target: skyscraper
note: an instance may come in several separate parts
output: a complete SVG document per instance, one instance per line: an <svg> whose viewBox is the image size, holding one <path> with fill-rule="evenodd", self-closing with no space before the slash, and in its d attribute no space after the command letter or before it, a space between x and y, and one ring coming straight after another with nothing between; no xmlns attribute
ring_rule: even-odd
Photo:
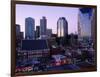
<svg viewBox="0 0 100 77"><path fill-rule="evenodd" d="M35 32L34 34L35 26L35 20L33 18L29 17L25 19L25 39L34 39L35 37Z"/></svg>
<svg viewBox="0 0 100 77"><path fill-rule="evenodd" d="M80 38L87 37L91 37L91 19L90 19L92 11L92 8L81 8L79 9L78 22L78 37Z"/></svg>
<svg viewBox="0 0 100 77"><path fill-rule="evenodd" d="M18 24L16 24L16 36L19 36L20 32L20 25Z"/></svg>
<svg viewBox="0 0 100 77"><path fill-rule="evenodd" d="M46 37L46 33L47 25L47 21L46 17L42 17L42 19L40 19L40 36L42 37Z"/></svg>
<svg viewBox="0 0 100 77"><path fill-rule="evenodd" d="M91 23L91 37L93 41L94 45L96 42L96 10L94 9L92 10Z"/></svg>
<svg viewBox="0 0 100 77"><path fill-rule="evenodd" d="M63 37L67 35L68 35L68 23L65 17L60 17L57 22L57 36L59 37Z"/></svg>

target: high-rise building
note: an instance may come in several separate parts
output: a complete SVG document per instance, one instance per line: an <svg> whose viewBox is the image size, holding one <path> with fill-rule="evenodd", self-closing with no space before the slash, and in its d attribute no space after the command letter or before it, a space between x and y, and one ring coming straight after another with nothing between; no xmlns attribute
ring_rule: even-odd
<svg viewBox="0 0 100 77"><path fill-rule="evenodd" d="M29 17L25 19L25 39L34 39L35 37L35 32L34 34L35 26L35 20L33 18Z"/></svg>
<svg viewBox="0 0 100 77"><path fill-rule="evenodd" d="M39 38L40 36L40 26L36 26L36 38Z"/></svg>
<svg viewBox="0 0 100 77"><path fill-rule="evenodd" d="M57 22L57 36L60 37L66 37L64 36L68 35L68 23L65 17L60 17Z"/></svg>
<svg viewBox="0 0 100 77"><path fill-rule="evenodd" d="M78 37L80 38L87 37L91 37L91 19L90 19L92 11L92 8L81 8L79 9L78 22Z"/></svg>
<svg viewBox="0 0 100 77"><path fill-rule="evenodd" d="M97 10L93 9L91 19L91 37L93 41L94 45L96 42L96 11Z"/></svg>
<svg viewBox="0 0 100 77"><path fill-rule="evenodd" d="M20 47L21 45L21 40L25 39L24 38L23 32L20 31L20 25L16 24L16 47Z"/></svg>
<svg viewBox="0 0 100 77"><path fill-rule="evenodd" d="M20 32L20 25L18 24L16 24L16 36L19 36Z"/></svg>
<svg viewBox="0 0 100 77"><path fill-rule="evenodd" d="M47 25L47 21L46 17L42 17L42 19L40 19L40 35L41 39L42 37L46 37L46 33Z"/></svg>

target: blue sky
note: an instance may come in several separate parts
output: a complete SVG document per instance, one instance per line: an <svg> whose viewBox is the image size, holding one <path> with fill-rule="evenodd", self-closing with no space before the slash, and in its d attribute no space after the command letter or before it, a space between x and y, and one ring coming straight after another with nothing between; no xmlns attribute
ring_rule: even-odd
<svg viewBox="0 0 100 77"><path fill-rule="evenodd" d="M57 21L59 18L60 17L65 17L68 22L68 33L71 34L69 33L73 33L77 32L78 14L79 11L78 8L70 7L65 7L51 6L47 6L33 5L18 4L16 4L16 24L20 24L21 26L21 31L25 31L25 18L30 17L34 18L35 20L35 26L40 25L40 18L41 20L42 16L45 16L47 20L47 28L52 29L53 33L56 33L57 32L56 28L57 30Z"/></svg>

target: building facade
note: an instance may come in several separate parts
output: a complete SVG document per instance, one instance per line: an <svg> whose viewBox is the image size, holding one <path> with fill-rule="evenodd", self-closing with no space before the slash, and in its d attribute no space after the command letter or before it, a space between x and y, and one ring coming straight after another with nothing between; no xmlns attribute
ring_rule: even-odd
<svg viewBox="0 0 100 77"><path fill-rule="evenodd" d="M84 37L91 37L91 20L90 16L91 18L92 8L81 8L79 9L78 22L78 36L80 39Z"/></svg>
<svg viewBox="0 0 100 77"><path fill-rule="evenodd" d="M18 24L16 24L16 35L17 37L20 33L20 25Z"/></svg>
<svg viewBox="0 0 100 77"><path fill-rule="evenodd" d="M96 11L97 10L93 9L91 19L91 25L92 23L91 28L91 37L93 41L94 45L96 42Z"/></svg>
<svg viewBox="0 0 100 77"><path fill-rule="evenodd" d="M20 26L21 25L16 24L16 47L20 47L21 45L21 40L25 39L24 38L24 35L22 31L21 33Z"/></svg>
<svg viewBox="0 0 100 77"><path fill-rule="evenodd" d="M40 36L40 26L36 26L36 38L39 38Z"/></svg>
<svg viewBox="0 0 100 77"><path fill-rule="evenodd" d="M36 60L34 61L39 61L42 63L40 64L48 62L48 60L50 56L50 50L48 46L48 42L45 40L22 40L21 44L21 48L22 49L18 50L18 59L19 57L18 61L21 63L23 63L25 61L24 65L26 63L30 64L31 61ZM34 63L31 64L34 65Z"/></svg>
<svg viewBox="0 0 100 77"><path fill-rule="evenodd" d="M46 34L47 34L47 38L51 38L52 34L52 29L47 29Z"/></svg>
<svg viewBox="0 0 100 77"><path fill-rule="evenodd" d="M68 23L65 17L60 17L57 22L57 36L59 37L63 37L67 35L68 33Z"/></svg>
<svg viewBox="0 0 100 77"><path fill-rule="evenodd" d="M40 35L41 39L42 37L46 37L47 24L47 20L46 17L42 17L42 19L40 19Z"/></svg>
<svg viewBox="0 0 100 77"><path fill-rule="evenodd" d="M34 39L35 37L35 32L34 34L35 26L35 20L33 18L29 17L25 19L25 39Z"/></svg>

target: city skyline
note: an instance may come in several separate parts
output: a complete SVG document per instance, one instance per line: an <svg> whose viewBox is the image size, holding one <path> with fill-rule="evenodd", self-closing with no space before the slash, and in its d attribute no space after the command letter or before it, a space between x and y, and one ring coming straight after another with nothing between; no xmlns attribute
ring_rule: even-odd
<svg viewBox="0 0 100 77"><path fill-rule="evenodd" d="M78 23L77 25L78 19L78 10L79 12L78 8L66 7L61 7L47 6L32 5L25 5L17 4L16 7L16 24L19 24L21 28L21 32L22 30L25 34L25 18L29 17L33 17L31 18L35 19L35 29L36 31L36 26L39 25L40 25L40 19L44 16L46 17L47 21L47 29L52 29L52 32L56 34L57 34L57 22L60 16L61 17L65 17L68 22L68 29L69 27L68 31L69 35L70 33L74 33L77 32L77 27ZM60 13L59 11L60 9ZM41 14L40 12L41 10ZM54 26L51 26L52 25Z"/></svg>
<svg viewBox="0 0 100 77"><path fill-rule="evenodd" d="M96 51L95 47L96 39L94 36L96 36L95 29L96 25L96 21L95 16L96 16L95 9L91 8L80 7L76 8L70 7L45 6L35 5L29 5L17 4L16 7L16 32L16 38L15 42L16 46L16 63L15 72L16 74L25 73L34 73L32 74L39 73L52 71L56 72L57 71L82 71L88 71L96 70Z"/></svg>

